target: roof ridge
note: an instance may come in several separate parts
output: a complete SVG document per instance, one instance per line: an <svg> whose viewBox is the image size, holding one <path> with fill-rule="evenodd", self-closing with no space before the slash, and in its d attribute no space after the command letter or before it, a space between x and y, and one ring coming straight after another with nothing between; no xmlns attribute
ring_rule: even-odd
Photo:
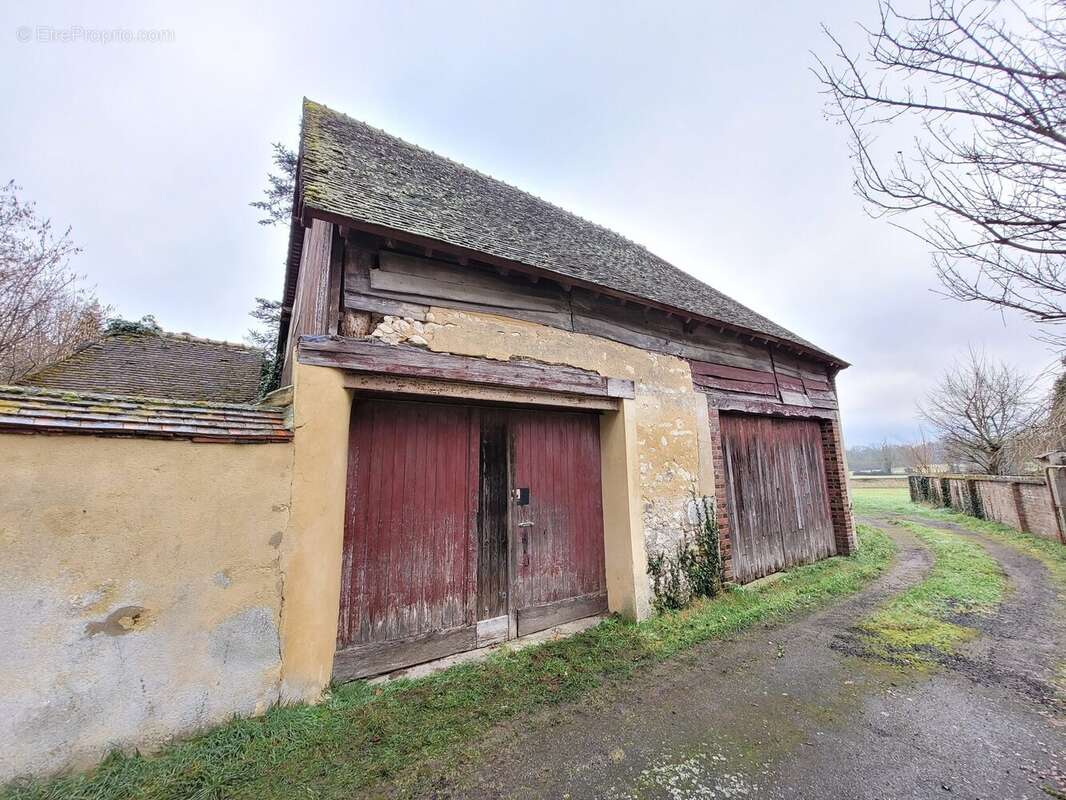
<svg viewBox="0 0 1066 800"><path fill-rule="evenodd" d="M99 343L105 339L119 336L150 337L162 338L202 344L221 346L251 351L262 351L262 348L250 344L197 336L187 332L183 332L140 330L120 330L109 332L104 330L98 338L92 340L91 344Z"/></svg>
<svg viewBox="0 0 1066 800"><path fill-rule="evenodd" d="M519 186L474 167L398 136L348 114L313 100L304 96L304 105L316 106L353 123L360 125L403 145L431 155L441 160L517 191L580 221L605 231L642 250L654 258L664 263L671 264L656 254L646 246L607 226L582 216L556 203Z"/></svg>
<svg viewBox="0 0 1066 800"><path fill-rule="evenodd" d="M187 332L173 332L163 331L159 335L165 338L174 339L198 343L230 347L245 350L262 352L262 348L250 344L197 336Z"/></svg>

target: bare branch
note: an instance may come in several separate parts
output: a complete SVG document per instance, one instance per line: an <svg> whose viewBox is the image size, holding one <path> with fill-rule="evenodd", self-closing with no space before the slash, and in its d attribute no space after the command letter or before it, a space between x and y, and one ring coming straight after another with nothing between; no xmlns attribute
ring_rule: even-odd
<svg viewBox="0 0 1066 800"><path fill-rule="evenodd" d="M1036 391L1037 381L1005 364L991 362L983 354L971 349L966 358L947 371L919 409L921 415L937 434L954 460L967 462L979 471L991 474L1004 474L1025 468L1018 457L1020 443L1031 440L1034 434L1045 422L1047 407Z"/></svg>
<svg viewBox="0 0 1066 800"><path fill-rule="evenodd" d="M899 224L929 244L936 272L948 297L1020 311L1042 325L1066 320L1066 70L1066 14L1034 14L1022 6L981 0L930 0L927 14L909 15L898 12L890 0L878 0L879 20L876 28L863 28L867 40L861 54L852 53L826 28L833 55L828 61L816 56L813 70L827 97L827 115L843 123L849 135L857 191L872 215L899 216ZM876 130L911 139L909 147L901 148L874 136ZM1066 5L1059 0L1051 5L1062 13Z"/></svg>
<svg viewBox="0 0 1066 800"><path fill-rule="evenodd" d="M0 188L0 383L11 383L38 368L67 355L83 343L98 336L109 309L103 306L92 292L82 287L79 276L68 270L68 259L79 251L71 240L69 228L56 237L48 220L39 218L32 203L25 203L18 198L19 187L12 181Z"/></svg>

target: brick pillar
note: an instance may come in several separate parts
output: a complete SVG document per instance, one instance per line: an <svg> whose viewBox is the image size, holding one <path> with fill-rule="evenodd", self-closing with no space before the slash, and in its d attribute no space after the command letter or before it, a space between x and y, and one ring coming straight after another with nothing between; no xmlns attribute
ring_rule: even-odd
<svg viewBox="0 0 1066 800"><path fill-rule="evenodd" d="M848 479L839 423L836 419L820 420L823 453L832 521L838 555L849 555L857 551L857 542L848 491Z"/></svg>
<svg viewBox="0 0 1066 800"><path fill-rule="evenodd" d="M1016 482L1011 482L1010 486L1018 523L1018 529L1024 532L1031 532L1027 516L1021 485Z"/></svg>
<svg viewBox="0 0 1066 800"><path fill-rule="evenodd" d="M708 413L714 477L715 505L719 531L720 549L723 562L723 572L726 580L734 580L730 524L727 507L724 458L722 446L719 411L708 398Z"/></svg>

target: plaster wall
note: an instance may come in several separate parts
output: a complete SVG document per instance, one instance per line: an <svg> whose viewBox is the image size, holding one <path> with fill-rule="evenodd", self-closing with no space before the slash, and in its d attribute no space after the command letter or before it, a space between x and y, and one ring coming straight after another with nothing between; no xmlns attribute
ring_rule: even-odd
<svg viewBox="0 0 1066 800"><path fill-rule="evenodd" d="M291 515L281 560L285 589L281 642L283 665L281 699L285 702L316 702L331 679L334 650L336 646L341 583L341 558L343 546L349 423L351 412L351 393L345 388L343 371L297 363L294 358L293 395L294 448Z"/></svg>
<svg viewBox="0 0 1066 800"><path fill-rule="evenodd" d="M288 521L292 450L289 444L238 445L81 436L0 434L0 483L3 499L0 539L0 783L21 775L89 766L114 747L151 749L170 739L242 715L260 714L278 699L281 670L278 629L282 597L279 558Z"/></svg>

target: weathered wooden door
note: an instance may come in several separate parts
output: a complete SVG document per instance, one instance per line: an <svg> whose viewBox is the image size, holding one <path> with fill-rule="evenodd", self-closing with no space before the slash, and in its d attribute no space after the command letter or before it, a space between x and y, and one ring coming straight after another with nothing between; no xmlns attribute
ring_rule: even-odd
<svg viewBox="0 0 1066 800"><path fill-rule="evenodd" d="M607 607L603 531L598 417L585 413L524 411L511 413L509 420L512 442L511 489L512 493L511 542L513 572L511 604L518 636L605 611Z"/></svg>
<svg viewBox="0 0 1066 800"><path fill-rule="evenodd" d="M606 610L606 602L600 476L598 420L594 414L509 409L386 400L360 400L354 403L350 429L347 502L339 625L333 677L340 680L376 674L504 640Z"/></svg>
<svg viewBox="0 0 1066 800"><path fill-rule="evenodd" d="M346 679L374 674L472 648L476 642L476 523L478 507L479 421L477 409L464 406L379 400L354 402L350 427L347 505L335 677Z"/></svg>
<svg viewBox="0 0 1066 800"><path fill-rule="evenodd" d="M820 426L818 421L723 413L720 418L734 578L743 583L796 564L813 562L836 553L825 473Z"/></svg>

